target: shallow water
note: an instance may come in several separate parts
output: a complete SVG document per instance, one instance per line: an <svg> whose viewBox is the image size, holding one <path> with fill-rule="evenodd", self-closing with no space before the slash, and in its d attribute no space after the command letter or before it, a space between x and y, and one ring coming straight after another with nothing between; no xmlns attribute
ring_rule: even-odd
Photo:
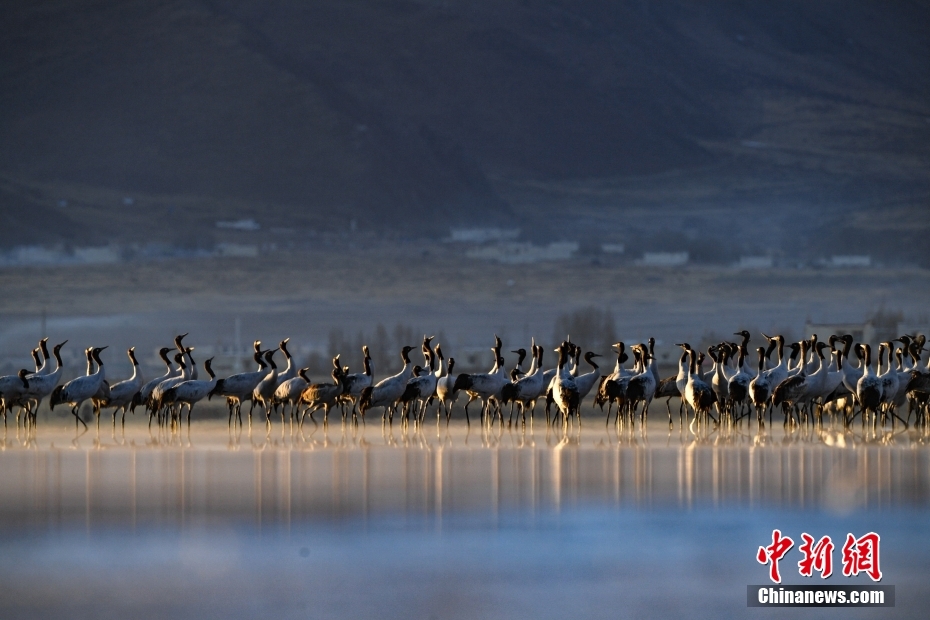
<svg viewBox="0 0 930 620"><path fill-rule="evenodd" d="M745 607L746 585L765 583L767 570L754 560L757 547L771 542L771 530L779 528L799 542L801 531L842 541L847 532L881 534L883 583L897 586L897 608L854 611L866 617L923 617L930 598L926 577L930 574L930 454L923 435L903 431L864 435L833 431L784 433L779 425L768 435L739 430L702 437L661 427L619 432L593 420L565 435L539 427L520 429L425 425L422 431L370 424L361 428L307 425L301 433L279 425L229 432L225 422L201 421L178 433L153 432L132 420L123 433L107 427L78 435L63 421L43 425L32 439L8 429L0 456L0 617L104 617L111 616L238 617L275 614L285 617L581 617L754 616L773 613ZM785 582L803 583L791 555ZM869 580L834 575L826 583L842 585Z"/></svg>

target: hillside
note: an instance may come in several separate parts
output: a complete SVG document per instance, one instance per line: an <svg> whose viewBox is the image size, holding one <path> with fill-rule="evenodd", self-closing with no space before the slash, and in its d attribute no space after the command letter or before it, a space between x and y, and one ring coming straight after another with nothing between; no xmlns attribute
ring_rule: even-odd
<svg viewBox="0 0 930 620"><path fill-rule="evenodd" d="M896 239L881 250L893 253L926 233L930 178L930 2L541 2L339 1L219 2L149 0L117 3L82 1L4 3L0 17L0 244L149 241L211 246L216 219L245 217L298 231L345 230L354 218L359 229L410 237L445 234L450 225L489 222L521 225L530 235L583 234L626 222L635 236L654 242L657 226L712 230L738 213L755 220L755 210L777 211L770 225L783 239L797 239L789 223L800 217L805 233L827 241L868 239L877 218ZM731 233L756 240L751 226L719 231L721 240ZM682 212L697 215L683 225Z"/></svg>

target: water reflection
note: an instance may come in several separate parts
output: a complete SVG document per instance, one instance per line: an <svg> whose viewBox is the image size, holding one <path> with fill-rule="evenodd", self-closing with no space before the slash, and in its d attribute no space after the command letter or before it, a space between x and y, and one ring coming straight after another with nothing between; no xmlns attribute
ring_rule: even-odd
<svg viewBox="0 0 930 620"><path fill-rule="evenodd" d="M553 511L588 505L652 508L738 507L754 509L780 507L848 512L869 508L927 505L930 501L930 455L924 435L912 431L852 433L836 429L750 432L737 429L697 436L685 431L585 428L584 432L559 433L548 428L450 425L397 427L338 425L230 431L224 424L204 422L176 433L141 428L73 434L46 430L37 437L4 436L0 458L0 523L11 525L72 523L186 523L196 521L241 521L278 527L306 518L400 514L440 517L444 514Z"/></svg>

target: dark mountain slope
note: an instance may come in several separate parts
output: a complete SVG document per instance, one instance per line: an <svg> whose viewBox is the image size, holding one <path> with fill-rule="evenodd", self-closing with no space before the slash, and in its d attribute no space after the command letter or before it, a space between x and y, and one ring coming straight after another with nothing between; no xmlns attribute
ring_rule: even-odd
<svg viewBox="0 0 930 620"><path fill-rule="evenodd" d="M927 2L531 2L240 1L8 2L0 11L0 205L4 213L3 245L80 237L90 244L111 238L175 240L200 229L206 242L215 219L244 216L295 228L341 229L354 217L362 228L391 229L407 235L443 233L450 224L525 219L528 205L515 205L507 184L595 179L656 178L652 185L665 192L668 171L737 171L741 178L806 175L799 193L838 202L847 177L893 188L896 203L927 194L930 147L930 7ZM17 214L41 206L43 226ZM131 208L121 202L126 194L136 198Z"/></svg>

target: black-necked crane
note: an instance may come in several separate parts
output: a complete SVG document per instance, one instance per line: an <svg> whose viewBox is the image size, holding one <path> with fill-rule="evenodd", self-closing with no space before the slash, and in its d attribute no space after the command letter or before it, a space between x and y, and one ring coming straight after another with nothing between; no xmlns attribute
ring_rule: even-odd
<svg viewBox="0 0 930 620"><path fill-rule="evenodd" d="M442 368L442 373L437 381L436 394L440 404L445 413L447 425L451 417L452 409L459 395L459 390L455 390L455 382L458 374L454 372L455 363L455 359L451 357L445 361L440 347L437 345L436 351ZM437 410L437 419L440 413Z"/></svg>
<svg viewBox="0 0 930 620"><path fill-rule="evenodd" d="M363 389L359 398L358 408L363 420L367 411L373 407L383 407L382 422L388 417L392 422L394 411L398 401L405 391L407 382L413 375L413 365L409 358L409 353L415 348L411 346L404 346L401 351L401 355L404 365L400 372L384 379L373 386L369 386Z"/></svg>
<svg viewBox="0 0 930 620"><path fill-rule="evenodd" d="M723 345L713 346L707 348L708 354L713 362L711 374L710 384L716 395L718 406L721 410L724 409L729 397L728 386L728 379L724 370L728 354L727 350Z"/></svg>
<svg viewBox="0 0 930 620"><path fill-rule="evenodd" d="M134 352L136 348L132 347L127 350L127 355L132 365L133 373L131 377L125 380L110 386L109 397L102 404L103 408L113 408L113 426L115 430L115 419L118 412L122 412L121 424L125 427L125 414L127 409L133 401L133 397L141 390L143 383L143 379Z"/></svg>
<svg viewBox="0 0 930 620"><path fill-rule="evenodd" d="M180 383L167 390L164 396L166 402L178 404L178 421L180 425L183 412L183 405L188 405L187 424L189 430L190 428L192 411L195 404L208 396L215 387L217 382L216 376L211 366L213 358L211 357L204 362L204 368L210 378L209 380L190 379Z"/></svg>
<svg viewBox="0 0 930 620"><path fill-rule="evenodd" d="M179 352L174 355L175 362L178 364L178 371L176 375L160 382L154 387L148 399L149 415L149 427L151 425L153 418L157 418L158 423L167 422L167 413L163 399L163 395L167 390L184 381L191 379L191 370L189 365L185 360L185 352Z"/></svg>
<svg viewBox="0 0 930 620"><path fill-rule="evenodd" d="M863 416L863 424L866 421L867 413L871 412L873 416L873 424L877 417L882 400L883 390L883 380L871 369L871 346L867 344L862 345L863 359L863 372L856 385L856 391L857 397Z"/></svg>
<svg viewBox="0 0 930 620"><path fill-rule="evenodd" d="M520 409L520 417L525 426L527 408L529 408L532 423L536 404L539 398L547 392L551 379L548 375L548 371L543 370L544 347L536 344L534 338L531 345L530 353L532 360L529 370L523 375L502 388L502 402L510 401Z"/></svg>
<svg viewBox="0 0 930 620"><path fill-rule="evenodd" d="M695 412L695 417L692 424L696 421L703 423L705 417L710 416L716 423L716 420L709 411L716 401L716 396L710 386L701 378L699 357L693 349L690 352L690 364L684 393L686 400Z"/></svg>
<svg viewBox="0 0 930 620"><path fill-rule="evenodd" d="M278 375L277 366L272 358L278 349L270 349L264 353L264 358L270 369L267 373L258 383L253 390L252 395L252 405L250 406L249 419L251 425L252 408L256 405L260 406L265 416L266 425L270 425L270 416L274 393L277 387L277 377Z"/></svg>
<svg viewBox="0 0 930 620"><path fill-rule="evenodd" d="M645 361L645 367L642 372L630 378L626 390L626 398L629 404L630 412L635 425L636 410L638 403L643 402L643 407L640 418L642 428L645 428L649 407L655 395L657 386L654 369L654 358L645 345L638 345L640 354Z"/></svg>
<svg viewBox="0 0 930 620"><path fill-rule="evenodd" d="M165 374L149 381L142 386L131 402L130 407L130 411L134 413L135 408L142 403L147 403L151 394L155 387L162 381L177 376L175 368L172 366L171 361L168 355L172 349L163 346L159 351L159 356L166 366L166 370Z"/></svg>
<svg viewBox="0 0 930 620"><path fill-rule="evenodd" d="M505 362L501 355L502 341L495 334L495 346L491 348L495 356L494 365L490 373L459 374L453 388L459 390L464 390L468 393L469 399L465 406L466 420L470 425L468 406L475 400L482 400L481 418L483 421L486 410L490 421L492 398L500 399L502 390L510 381L504 366Z"/></svg>
<svg viewBox="0 0 930 620"><path fill-rule="evenodd" d="M552 391L552 397L561 414L563 427L566 426L571 416L576 413L580 405L579 393L575 378L571 374L568 364L570 358L571 346L568 342L563 342L561 346L556 350L559 355L557 370L555 381Z"/></svg>
<svg viewBox="0 0 930 620"><path fill-rule="evenodd" d="M419 376L415 376L408 380L405 390L400 399L404 406L403 411L403 421L406 426L412 407L415 422L422 422L428 404L432 402L435 394L439 376L442 370L437 362L438 356L427 346L424 350L427 365L424 372Z"/></svg>
<svg viewBox="0 0 930 620"><path fill-rule="evenodd" d="M298 369L293 363L292 356L287 348L289 338L286 338L280 341L278 349L284 354L287 364L284 370L277 373L276 388L286 381L287 381L297 376Z"/></svg>
<svg viewBox="0 0 930 620"><path fill-rule="evenodd" d="M339 396L343 394L344 388L343 379L344 375L336 357L331 375L333 383L310 384L302 391L297 407L304 406L303 412L299 413L298 426L302 425L304 417L309 414L314 423L313 413L320 408L324 408L324 425L328 424L328 413L337 403Z"/></svg>
<svg viewBox="0 0 930 620"><path fill-rule="evenodd" d="M60 353L61 349L68 341L66 340L54 346L53 352L56 362L56 369L46 374L35 376L34 374L28 382L29 386L26 393L23 398L27 406L27 417L34 425L37 420L36 413L41 402L45 397L50 395L57 386L60 380L62 374L63 366Z"/></svg>
<svg viewBox="0 0 930 620"><path fill-rule="evenodd" d="M892 422L892 427L894 427L894 419L896 415L897 397L900 384L900 378L893 361L895 349L894 342L889 341L880 344L878 359L878 375L882 381L882 403L885 415L890 414ZM887 364L883 365L883 353L887 352Z"/></svg>
<svg viewBox="0 0 930 620"><path fill-rule="evenodd" d="M586 397L599 382L601 374L599 366L592 359L601 355L589 351L583 355L584 361L592 368L591 372L586 373L575 376L575 381L579 396L579 404Z"/></svg>
<svg viewBox="0 0 930 620"><path fill-rule="evenodd" d="M99 354L108 347L98 347L91 350L90 356L97 365L96 371L92 374L78 377L61 386L56 387L53 391L50 398L50 406L53 410L57 404L67 404L71 406L71 412L75 419L75 427L80 422L86 429L87 425L79 415L79 409L83 402L91 398L97 393L105 379L105 368Z"/></svg>
<svg viewBox="0 0 930 620"><path fill-rule="evenodd" d="M371 363L371 358L368 346L364 345L362 348L363 354L363 366L364 372L346 374L344 378L344 394L340 397L352 404L352 412L353 420L356 419L358 401L363 390L373 384L373 373Z"/></svg>
<svg viewBox="0 0 930 620"><path fill-rule="evenodd" d="M282 383L276 388L274 396L275 407L281 405L282 425L285 421L286 417L293 421L297 411L296 407L303 390L312 383L307 374L310 368L302 368L297 371L297 376ZM289 413L289 417L285 415Z"/></svg>
<svg viewBox="0 0 930 620"><path fill-rule="evenodd" d="M793 419L793 415L797 413L797 423L801 423L800 414L797 410L800 402L805 396L809 388L809 377L805 372L803 361L806 357L808 341L801 341L801 357L802 363L798 372L783 381L773 389L771 400L774 407L781 406L785 416L784 425L788 426L789 418Z"/></svg>
<svg viewBox="0 0 930 620"><path fill-rule="evenodd" d="M748 371L746 364L746 357L749 351L741 343L738 347L737 357L738 355L737 372L729 379L727 390L730 402L730 406L734 408L738 405L742 406L750 401L749 387L754 375Z"/></svg>
<svg viewBox="0 0 930 620"><path fill-rule="evenodd" d="M28 369L22 369L15 375L9 375L0 377L0 401L2 401L2 407L5 427L8 412L12 410L15 402L23 397L28 391L30 384L27 378L31 373Z"/></svg>
<svg viewBox="0 0 930 620"><path fill-rule="evenodd" d="M609 424L609 418L612 406L616 405L618 423L621 410L624 408L627 383L634 374L622 366L629 358L625 351L625 343L621 341L612 345L617 351L617 360L611 373L600 380L597 394L594 400L594 405L600 407L603 412L603 405L607 403L607 411L605 424Z"/></svg>
<svg viewBox="0 0 930 620"><path fill-rule="evenodd" d="M263 358L263 353L260 348L260 341L255 340L254 345L253 360L259 365L259 369L255 371L234 374L224 379L219 379L213 389L208 395L208 400L215 396L221 396L226 397L229 414L229 427L235 422L242 423L241 414L242 403L251 399L253 391L258 384L267 374L267 365Z"/></svg>

